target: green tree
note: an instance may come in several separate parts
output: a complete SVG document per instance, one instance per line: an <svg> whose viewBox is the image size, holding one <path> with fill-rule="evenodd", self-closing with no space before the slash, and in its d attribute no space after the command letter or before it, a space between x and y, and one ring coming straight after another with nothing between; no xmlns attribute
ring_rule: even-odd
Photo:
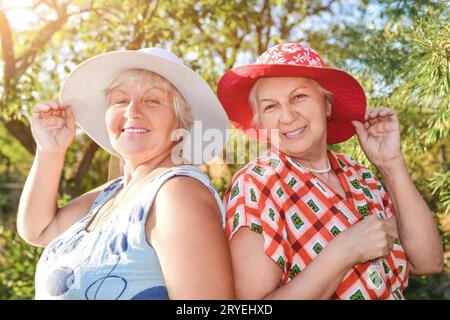
<svg viewBox="0 0 450 320"><path fill-rule="evenodd" d="M145 1L141 0L58 0L54 1L32 0L28 9L37 16L23 29L13 29L10 19L11 7L0 4L0 77L0 183L24 181L33 157L35 147L29 127L28 116L33 105L38 101L56 98L62 80L78 63L92 56L106 51L154 46L164 47L178 54L214 88L222 74L233 66L252 62L269 47L280 41L305 41L318 51L328 64L349 71L356 76L366 90L369 108L384 105L395 108L402 124L402 145L413 179L436 216L436 221L444 223L450 210L449 167L448 161L450 117L449 100L449 7L447 1L425 0L416 1L402 0L395 1L379 0L343 1L320 0L314 1L269 0L232 1L218 0ZM67 154L60 191L61 197L69 199L104 182L107 176L109 156L80 131ZM12 242L16 249L3 246L0 238L0 251L11 255L0 260L0 297L32 297L32 292L2 294L4 288L11 288L16 263L31 263L30 256L17 254L23 249L21 242ZM413 278L407 296L413 298L448 298L450 284L446 273L437 276ZM219 158L201 167L209 175L222 196L233 174L242 166L221 164ZM332 148L337 151L345 152L366 163L355 138ZM235 148L238 142L248 143L248 139L238 132L233 132L227 148ZM449 229L442 226L441 234L445 247L448 252ZM14 213L17 202L9 201L3 208ZM3 229L3 238L17 238ZM0 189L0 197L11 192Z"/></svg>

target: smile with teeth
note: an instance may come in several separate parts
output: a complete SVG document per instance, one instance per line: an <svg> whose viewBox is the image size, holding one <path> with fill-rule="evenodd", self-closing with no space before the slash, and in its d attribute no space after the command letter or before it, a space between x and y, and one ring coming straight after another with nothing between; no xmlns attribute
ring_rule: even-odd
<svg viewBox="0 0 450 320"><path fill-rule="evenodd" d="M127 127L129 128L124 128L123 127L122 132L129 134L141 134L149 132L150 130L143 128Z"/></svg>
<svg viewBox="0 0 450 320"><path fill-rule="evenodd" d="M291 131L284 133L284 135L288 138L295 138L301 135L305 129L306 127L305 125L304 127Z"/></svg>

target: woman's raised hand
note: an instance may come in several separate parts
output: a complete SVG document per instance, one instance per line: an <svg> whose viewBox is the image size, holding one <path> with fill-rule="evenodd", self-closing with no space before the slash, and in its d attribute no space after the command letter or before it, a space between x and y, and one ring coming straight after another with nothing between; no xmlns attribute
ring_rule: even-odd
<svg viewBox="0 0 450 320"><path fill-rule="evenodd" d="M352 123L355 128L361 146L369 161L378 168L388 165L398 160L402 160L403 157L400 146L400 130L398 118L393 110L385 107L380 107L369 111L366 115L364 124L358 121L352 121Z"/></svg>
<svg viewBox="0 0 450 320"><path fill-rule="evenodd" d="M64 155L72 141L75 135L76 130L76 126L73 114L71 108L62 106L59 101L46 101L48 102L38 104L32 109L31 124L31 129L39 152L44 152Z"/></svg>

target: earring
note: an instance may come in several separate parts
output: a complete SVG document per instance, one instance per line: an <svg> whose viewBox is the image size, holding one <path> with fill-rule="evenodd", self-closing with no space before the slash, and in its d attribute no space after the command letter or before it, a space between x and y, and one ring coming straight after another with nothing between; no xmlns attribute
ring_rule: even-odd
<svg viewBox="0 0 450 320"><path fill-rule="evenodd" d="M182 135L178 133L179 134L176 134L174 138L176 139L173 141L179 142L183 140L183 136Z"/></svg>

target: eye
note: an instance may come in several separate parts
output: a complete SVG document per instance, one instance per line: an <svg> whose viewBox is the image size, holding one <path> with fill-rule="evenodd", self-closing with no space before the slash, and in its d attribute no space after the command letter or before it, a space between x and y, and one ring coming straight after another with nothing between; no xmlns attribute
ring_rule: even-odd
<svg viewBox="0 0 450 320"><path fill-rule="evenodd" d="M125 106L129 104L130 102L129 100L125 99L117 99L117 100L112 102L111 106L119 107L121 106Z"/></svg>
<svg viewBox="0 0 450 320"><path fill-rule="evenodd" d="M161 101L159 99L155 98L148 98L143 101L147 104L156 105L160 105L161 103Z"/></svg>
<svg viewBox="0 0 450 320"><path fill-rule="evenodd" d="M292 100L295 101L301 100L306 97L308 96L304 94L296 94L293 98Z"/></svg>
<svg viewBox="0 0 450 320"><path fill-rule="evenodd" d="M265 111L263 112L267 112L270 111L275 108L276 105L275 104L272 104L265 106L263 110Z"/></svg>

